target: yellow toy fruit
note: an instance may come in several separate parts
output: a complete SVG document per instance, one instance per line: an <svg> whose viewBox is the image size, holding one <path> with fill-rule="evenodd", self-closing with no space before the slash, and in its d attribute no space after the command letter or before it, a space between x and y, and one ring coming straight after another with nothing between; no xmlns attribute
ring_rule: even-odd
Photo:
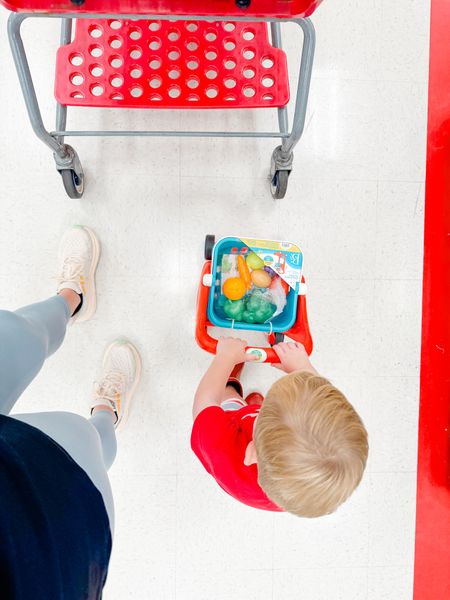
<svg viewBox="0 0 450 600"><path fill-rule="evenodd" d="M246 258L246 262L249 268L253 270L262 269L263 269L264 265L264 261L254 252L250 252L247 256Z"/></svg>
<svg viewBox="0 0 450 600"><path fill-rule="evenodd" d="M237 277L232 277L227 279L223 285L223 293L228 299L233 300L238 300L242 298L246 294L247 290L245 283L241 278Z"/></svg>
<svg viewBox="0 0 450 600"><path fill-rule="evenodd" d="M261 269L257 269L252 271L251 275L251 279L254 285L260 288L266 288L270 286L272 282L272 279L269 274L265 271Z"/></svg>

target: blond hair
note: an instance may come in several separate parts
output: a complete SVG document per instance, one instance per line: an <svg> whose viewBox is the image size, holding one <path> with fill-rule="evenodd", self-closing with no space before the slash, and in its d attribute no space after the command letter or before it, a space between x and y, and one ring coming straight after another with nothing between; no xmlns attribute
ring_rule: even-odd
<svg viewBox="0 0 450 600"><path fill-rule="evenodd" d="M285 510L302 517L318 517L335 511L339 505L345 501L359 484L365 468L368 452L368 438L366 430L359 416L343 394L326 379L308 372L295 372L280 379L270 388L255 424L254 439L258 463L258 476L259 484L271 500Z"/></svg>

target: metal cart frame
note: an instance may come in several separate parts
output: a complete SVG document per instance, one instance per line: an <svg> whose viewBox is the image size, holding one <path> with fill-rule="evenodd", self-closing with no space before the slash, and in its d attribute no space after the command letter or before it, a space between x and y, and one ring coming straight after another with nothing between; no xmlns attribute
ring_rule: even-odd
<svg viewBox="0 0 450 600"><path fill-rule="evenodd" d="M66 191L71 198L80 198L84 191L85 178L80 160L75 150L64 141L65 137L94 136L226 137L249 138L281 138L281 143L272 153L270 169L271 194L275 198L283 198L286 194L288 179L293 167L293 150L300 139L304 129L315 47L315 30L309 18L281 19L249 17L219 17L160 15L98 14L73 14L33 13L14 13L10 15L8 22L8 35L14 61L30 121L35 134L53 151L56 168L61 174ZM70 130L66 129L68 107L57 102L55 131L48 131L43 122L21 33L21 25L27 18L61 18L61 45L70 43L72 35L72 20L85 18L90 19L164 20L227 21L270 22L272 45L277 48L281 48L281 22L296 23L303 32L303 44L292 127L289 132L288 111L286 106L277 109L278 113L279 132L223 131L149 131L118 130L112 131Z"/></svg>

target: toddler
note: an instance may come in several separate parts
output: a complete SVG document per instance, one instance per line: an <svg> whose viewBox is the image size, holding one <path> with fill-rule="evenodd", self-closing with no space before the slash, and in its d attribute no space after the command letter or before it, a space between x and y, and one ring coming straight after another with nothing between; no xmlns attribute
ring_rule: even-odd
<svg viewBox="0 0 450 600"><path fill-rule="evenodd" d="M302 517L317 517L334 512L350 495L359 484L365 468L368 451L368 436L360 417L342 393L314 369L303 346L296 342L281 343L273 347L281 362L275 366L286 373L270 389L265 399L258 393L249 394L245 399L239 377L243 364L257 358L245 353L246 342L240 339L226 338L219 340L216 355L200 383L194 398L191 444L193 450L205 468L225 491L243 503L256 508L274 511L287 511Z"/></svg>

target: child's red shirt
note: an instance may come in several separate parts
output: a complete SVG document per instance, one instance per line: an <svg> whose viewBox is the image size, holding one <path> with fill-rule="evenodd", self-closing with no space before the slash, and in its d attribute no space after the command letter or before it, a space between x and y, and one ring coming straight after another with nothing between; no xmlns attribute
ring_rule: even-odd
<svg viewBox="0 0 450 600"><path fill-rule="evenodd" d="M282 512L281 508L274 504L266 495L258 483L257 464L247 466L243 463L247 446L253 438L253 426L260 409L258 405L250 405L235 411L225 411L219 406L208 407L201 412L194 421L191 439L191 447L205 468L228 494L245 504L259 509Z"/></svg>

